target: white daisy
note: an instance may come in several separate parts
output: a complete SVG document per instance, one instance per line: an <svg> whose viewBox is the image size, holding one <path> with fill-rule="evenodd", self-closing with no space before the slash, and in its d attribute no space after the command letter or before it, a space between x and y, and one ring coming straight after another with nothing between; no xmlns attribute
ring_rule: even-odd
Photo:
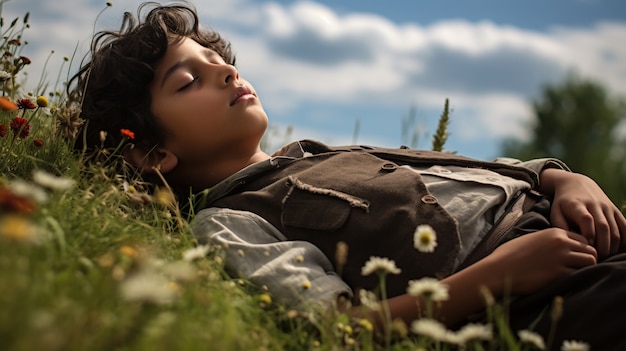
<svg viewBox="0 0 626 351"><path fill-rule="evenodd" d="M410 280L407 290L408 293L413 296L422 296L432 301L444 301L449 298L448 289L446 285L441 283L440 281L434 278L427 277L417 280Z"/></svg>
<svg viewBox="0 0 626 351"><path fill-rule="evenodd" d="M207 245L201 245L188 249L182 253L183 257L182 257L184 261L192 261L198 259L204 258L209 251L209 246Z"/></svg>
<svg viewBox="0 0 626 351"><path fill-rule="evenodd" d="M365 264L362 268L362 275L366 276L375 273L380 272L385 273L400 274L401 270L397 268L394 261L387 258L381 257L371 256L369 260Z"/></svg>
<svg viewBox="0 0 626 351"><path fill-rule="evenodd" d="M443 324L437 321L432 319L423 318L413 321L411 325L411 331L416 334L427 337L435 341L447 341L449 332Z"/></svg>
<svg viewBox="0 0 626 351"><path fill-rule="evenodd" d="M158 304L168 304L172 302L176 299L177 295L176 291L163 276L153 273L139 273L125 280L120 287L120 291L123 298L128 301L152 302Z"/></svg>
<svg viewBox="0 0 626 351"><path fill-rule="evenodd" d="M589 344L586 343L581 341L569 340L565 340L562 345L561 350L562 351L588 351L590 348Z"/></svg>
<svg viewBox="0 0 626 351"><path fill-rule="evenodd" d="M545 344L544 340L542 336L536 333L529 330L521 330L517 332L519 339L524 343L532 344L533 345L537 348L541 350L545 350Z"/></svg>
<svg viewBox="0 0 626 351"><path fill-rule="evenodd" d="M379 310L380 308L376 294L372 292L367 290L361 289L359 292L359 297L361 304L365 306L369 309L375 311Z"/></svg>
<svg viewBox="0 0 626 351"><path fill-rule="evenodd" d="M458 332L457 335L459 338L460 343L465 344L473 340L492 340L493 336L492 326L490 324L482 325L484 324L469 323L461 328Z"/></svg>
<svg viewBox="0 0 626 351"><path fill-rule="evenodd" d="M425 224L417 226L417 227L414 233L414 244L415 248L421 252L434 252L437 245L437 238L436 233L430 225Z"/></svg>
<svg viewBox="0 0 626 351"><path fill-rule="evenodd" d="M52 189L50 190L65 191L70 190L75 185L75 181L72 179L64 177L58 177L51 174L42 170L35 170L33 173L33 181L39 185L45 188Z"/></svg>

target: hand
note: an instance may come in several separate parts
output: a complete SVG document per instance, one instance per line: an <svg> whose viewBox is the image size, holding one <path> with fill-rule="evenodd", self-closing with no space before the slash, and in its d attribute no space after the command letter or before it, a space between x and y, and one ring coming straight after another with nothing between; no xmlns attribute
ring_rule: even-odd
<svg viewBox="0 0 626 351"><path fill-rule="evenodd" d="M611 201L597 184L591 179L583 175L556 169L546 169L541 174L541 190L553 195L551 214L551 222L556 227L582 234L597 250L600 258L605 258L620 251L626 251L626 220L621 212Z"/></svg>
<svg viewBox="0 0 626 351"><path fill-rule="evenodd" d="M516 238L500 246L491 254L477 264L491 264L491 272L497 280L502 281L506 284L503 289L509 288L508 292L514 295L520 295L532 293L558 278L566 275L578 269L597 263L597 252L582 235L557 228L549 228Z"/></svg>

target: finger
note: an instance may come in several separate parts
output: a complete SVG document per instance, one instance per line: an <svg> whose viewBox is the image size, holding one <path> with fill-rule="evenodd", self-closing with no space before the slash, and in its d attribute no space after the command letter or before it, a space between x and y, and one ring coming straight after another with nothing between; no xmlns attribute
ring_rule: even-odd
<svg viewBox="0 0 626 351"><path fill-rule="evenodd" d="M601 206L597 205L588 206L588 210L592 217L592 222L595 241L594 245L598 252L599 257L603 258L609 256L611 248L611 228L607 220L606 215Z"/></svg>
<svg viewBox="0 0 626 351"><path fill-rule="evenodd" d="M597 263L597 258L593 255L589 253L579 252L571 252L567 257L565 263L567 267L574 268L581 268L594 265Z"/></svg>
<svg viewBox="0 0 626 351"><path fill-rule="evenodd" d="M619 210L614 213L614 217L616 221L619 228L620 235L621 249L622 251L626 251L626 219L622 213Z"/></svg>
<svg viewBox="0 0 626 351"><path fill-rule="evenodd" d="M553 205L552 209L551 210L551 224L555 227L560 228L566 230L570 230L570 228L568 222L565 217L559 205Z"/></svg>
<svg viewBox="0 0 626 351"><path fill-rule="evenodd" d="M616 209L610 208L605 209L605 218L607 221L610 229L610 247L609 254L611 255L615 254L619 251L621 238L620 233L620 229L616 220L616 217L614 213Z"/></svg>
<svg viewBox="0 0 626 351"><path fill-rule="evenodd" d="M577 252L593 256L596 261L598 257L598 253L595 247L587 243L586 238L580 234L572 232L568 232L567 234L571 241L570 249L574 252Z"/></svg>
<svg viewBox="0 0 626 351"><path fill-rule="evenodd" d="M590 244L595 244L597 239L595 234L594 217L587 208L587 207L580 203L571 209L571 213L568 213L568 218L572 221L576 223L581 234L587 239Z"/></svg>

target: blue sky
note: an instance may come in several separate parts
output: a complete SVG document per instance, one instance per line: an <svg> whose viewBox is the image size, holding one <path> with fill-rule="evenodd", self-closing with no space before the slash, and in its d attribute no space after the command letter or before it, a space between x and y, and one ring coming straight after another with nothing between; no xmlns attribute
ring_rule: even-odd
<svg viewBox="0 0 626 351"><path fill-rule="evenodd" d="M408 144L421 148L430 148L430 140L446 98L450 99L452 111L448 150L481 159L490 159L499 155L499 146L503 137L527 138L524 125L532 122L529 101L538 95L543 84L559 82L571 72L604 84L614 95L626 96L626 2L622 0L512 0L434 1L326 0L308 1L198 0L195 4L204 23L218 30L231 41L237 54L240 74L253 83L270 118L270 150L292 139L313 138L332 144L361 143L392 147ZM42 65L51 50L55 51L46 70L49 79L54 79L63 56L71 56L76 47L80 58L86 50L97 14L104 6L105 1L65 0L61 8L55 1L13 0L2 5L5 21L31 11L31 27L24 36L29 42L23 52L34 60L28 80L32 83L38 81ZM119 27L123 11L135 12L140 0L117 1L101 15L95 27L99 29ZM418 136L415 143L401 131L412 108L415 119L408 134Z"/></svg>

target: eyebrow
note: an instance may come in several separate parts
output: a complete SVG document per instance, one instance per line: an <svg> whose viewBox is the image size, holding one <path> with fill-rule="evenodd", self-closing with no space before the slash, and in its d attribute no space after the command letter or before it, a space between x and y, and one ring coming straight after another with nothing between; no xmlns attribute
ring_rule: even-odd
<svg viewBox="0 0 626 351"><path fill-rule="evenodd" d="M172 74L180 68L185 66L187 63L187 59L183 59L183 60L178 61L166 70L161 81L160 88L162 88L165 83L169 78ZM214 56L219 56L216 52L208 48L203 49L203 54L208 58L210 58Z"/></svg>

